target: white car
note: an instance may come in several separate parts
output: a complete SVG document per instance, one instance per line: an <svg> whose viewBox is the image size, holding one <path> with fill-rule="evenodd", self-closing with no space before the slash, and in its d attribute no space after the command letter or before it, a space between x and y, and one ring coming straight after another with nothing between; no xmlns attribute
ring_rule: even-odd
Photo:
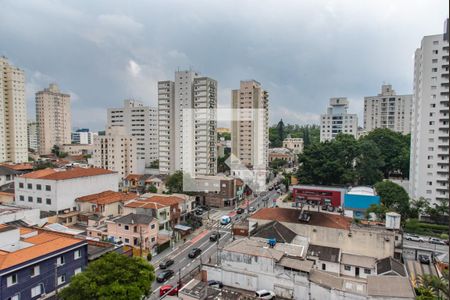
<svg viewBox="0 0 450 300"><path fill-rule="evenodd" d="M271 291L265 290L258 290L260 291L256 291L255 294L256 298L261 299L274 299L275 295L275 293Z"/></svg>
<svg viewBox="0 0 450 300"><path fill-rule="evenodd" d="M405 236L406 241L407 240L418 242L424 242L424 239L421 237L417 235L407 234Z"/></svg>

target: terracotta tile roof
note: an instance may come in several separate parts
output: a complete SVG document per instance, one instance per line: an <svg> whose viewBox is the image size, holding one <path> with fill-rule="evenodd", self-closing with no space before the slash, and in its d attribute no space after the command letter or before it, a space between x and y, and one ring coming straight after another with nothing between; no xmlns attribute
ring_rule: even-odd
<svg viewBox="0 0 450 300"><path fill-rule="evenodd" d="M157 195L153 195L146 199L146 201L156 202L157 203L170 206L172 205L176 205L184 202L184 200L182 198L174 196L169 195L165 196Z"/></svg>
<svg viewBox="0 0 450 300"><path fill-rule="evenodd" d="M116 173L109 170L98 168L71 168L64 171L58 171L54 169L46 169L35 171L21 176L19 177L26 178L36 179L53 180L64 180L78 178L82 177L95 176Z"/></svg>
<svg viewBox="0 0 450 300"><path fill-rule="evenodd" d="M171 195L162 195L154 194L156 195L151 195L146 198L142 198L134 200L125 204L125 207L138 208L147 208L158 209L174 205L177 205L185 201L184 200L183 198Z"/></svg>
<svg viewBox="0 0 450 300"><path fill-rule="evenodd" d="M130 175L126 176L125 180L129 180L127 181L134 180L138 180L144 175L140 174L128 174Z"/></svg>
<svg viewBox="0 0 450 300"><path fill-rule="evenodd" d="M275 220L280 222L295 223L299 223L307 225L317 226L349 230L351 223L351 219L340 215L311 211L307 212L311 215L311 219L308 223L300 222L298 219L301 210L296 209L286 208L262 208L251 216L251 219L271 220Z"/></svg>
<svg viewBox="0 0 450 300"><path fill-rule="evenodd" d="M35 245L12 252L0 251L0 271L28 261L39 257L56 251L82 242L82 240L63 236L57 234L49 233L41 233L37 235L26 239L24 241Z"/></svg>
<svg viewBox="0 0 450 300"><path fill-rule="evenodd" d="M155 209L159 209L164 208L169 206L167 205L165 205L154 202L151 202L143 200L132 200L124 205L126 206L124 207L134 208L138 208Z"/></svg>
<svg viewBox="0 0 450 300"><path fill-rule="evenodd" d="M124 193L112 191L108 190L103 192L84 196L76 199L77 202L87 202L94 203L98 205L102 205L107 204L118 202L124 202L130 200L131 200L137 197L137 194L133 193Z"/></svg>
<svg viewBox="0 0 450 300"><path fill-rule="evenodd" d="M23 164L1 164L1 166L14 170L19 171L26 171L33 170L33 165L31 164L25 163L21 163Z"/></svg>

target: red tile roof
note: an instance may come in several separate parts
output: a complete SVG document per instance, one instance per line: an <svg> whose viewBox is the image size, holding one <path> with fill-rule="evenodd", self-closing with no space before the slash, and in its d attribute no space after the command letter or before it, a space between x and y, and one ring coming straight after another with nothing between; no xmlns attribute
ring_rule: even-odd
<svg viewBox="0 0 450 300"><path fill-rule="evenodd" d="M176 205L180 204L181 203L185 201L181 198L176 196L170 195L160 195L156 194L154 195L149 196L146 198L142 198L134 200L126 204L125 207L138 208L147 208L158 209L169 206Z"/></svg>
<svg viewBox="0 0 450 300"><path fill-rule="evenodd" d="M76 199L77 202L87 202L94 203L98 205L102 205L107 204L118 202L124 202L130 200L131 200L137 197L137 194L133 193L124 193L112 191L108 190L103 192L84 196Z"/></svg>
<svg viewBox="0 0 450 300"><path fill-rule="evenodd" d="M36 171L26 174L19 176L25 178L35 179L54 180L65 180L84 177L95 176L116 173L112 171L104 169L98 168L71 168L66 170L60 171L53 169L45 169Z"/></svg>
<svg viewBox="0 0 450 300"><path fill-rule="evenodd" d="M1 166L14 170L19 171L26 171L33 170L33 165L28 163L22 163L20 164L1 164Z"/></svg>
<svg viewBox="0 0 450 300"><path fill-rule="evenodd" d="M126 204L125 203L125 207L134 208L138 208L157 209L162 209L160 208L168 207L168 205L165 205L154 202L143 200L133 200Z"/></svg>
<svg viewBox="0 0 450 300"><path fill-rule="evenodd" d="M302 222L298 220L300 210L296 209L286 208L262 208L251 216L250 219L272 220L281 222L294 223L301 223L307 225L319 226L339 229L343 229L348 230L350 227L352 219L340 215L310 211L311 217L310 221L307 223Z"/></svg>
<svg viewBox="0 0 450 300"><path fill-rule="evenodd" d="M24 239L24 241L33 244L32 246L11 252L5 251L0 251L0 270L2 270L28 261L39 257L58 250L71 246L81 242L83 240L74 238L66 237L52 233L47 232L43 233L40 233L35 236L28 238Z"/></svg>
<svg viewBox="0 0 450 300"><path fill-rule="evenodd" d="M138 180L144 175L140 174L128 174L130 175L126 176L125 180L129 180L127 181L134 180Z"/></svg>

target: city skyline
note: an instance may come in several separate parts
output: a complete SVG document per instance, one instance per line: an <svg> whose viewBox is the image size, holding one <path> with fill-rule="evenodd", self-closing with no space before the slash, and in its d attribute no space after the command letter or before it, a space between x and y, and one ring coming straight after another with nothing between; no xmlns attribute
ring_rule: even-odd
<svg viewBox="0 0 450 300"><path fill-rule="evenodd" d="M113 3L106 8L101 4L92 7L78 2L54 2L40 1L35 4L18 1L6 1L0 14L0 39L10 41L4 44L0 54L7 56L11 64L25 70L28 117L34 116L34 93L54 81L65 91L71 94L73 118L72 127L86 127L102 131L106 122L106 108L119 106L125 98L133 98L153 107L157 107L157 81L168 79L175 70L191 68L218 81L218 108L231 106L231 90L243 79L259 80L271 94L270 125L282 118L287 123L319 123L319 117L331 97L347 97L350 102L350 113L357 113L362 124L364 96L375 95L383 82L392 84L399 94L411 94L413 79L413 55L422 36L442 31L442 22L447 17L448 5L447 1L437 1L434 6L427 5L427 1L408 1L408 13L403 10L405 2L352 2L347 4L333 1L289 3L282 6L270 1L260 5L250 1L241 7L234 1L205 8L200 1L188 4L174 2L183 16L175 20L163 17L174 14L170 4L134 2L132 6ZM59 43L43 43L44 39L57 39ZM15 26L18 17L22 20L21 26ZM44 18L50 22L44 23L38 21ZM31 47L35 55L28 55Z"/></svg>

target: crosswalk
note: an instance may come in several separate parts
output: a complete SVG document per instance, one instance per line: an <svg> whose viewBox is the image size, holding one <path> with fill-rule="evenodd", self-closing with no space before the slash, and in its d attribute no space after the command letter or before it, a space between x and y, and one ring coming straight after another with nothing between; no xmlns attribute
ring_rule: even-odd
<svg viewBox="0 0 450 300"><path fill-rule="evenodd" d="M217 230L230 231L232 227L232 223L226 224L228 225L224 225L217 223L216 223L211 226L212 231L213 230Z"/></svg>

